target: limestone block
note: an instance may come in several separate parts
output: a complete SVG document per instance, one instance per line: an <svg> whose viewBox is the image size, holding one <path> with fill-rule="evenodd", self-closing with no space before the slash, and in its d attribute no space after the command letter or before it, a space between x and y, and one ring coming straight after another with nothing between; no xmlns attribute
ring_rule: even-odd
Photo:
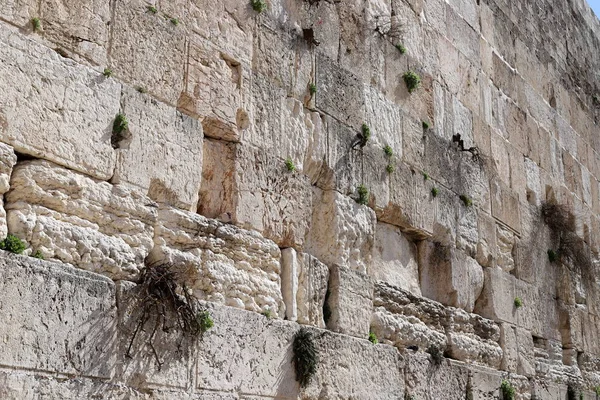
<svg viewBox="0 0 600 400"><path fill-rule="evenodd" d="M113 12L111 49L110 56L110 66L116 76L134 86L142 87L154 96L167 104L176 105L179 97L184 88L184 74L186 57L186 36L187 28L183 23L175 24L169 20L178 16L167 17L160 13L155 14L147 11L147 3L141 0L125 0L117 3Z"/></svg>
<svg viewBox="0 0 600 400"><path fill-rule="evenodd" d="M106 65L110 28L111 17L109 4L104 1L96 0L83 2L75 0L45 0L40 3L40 13L42 20L44 37L64 48L72 51L90 60L96 65Z"/></svg>
<svg viewBox="0 0 600 400"><path fill-rule="evenodd" d="M30 22L31 18L36 17L38 10L38 2L34 0L0 0L0 13L3 18L16 24L23 26Z"/></svg>
<svg viewBox="0 0 600 400"><path fill-rule="evenodd" d="M203 137L202 128L197 121L178 112L172 107L154 100L147 95L132 89L125 89L122 96L122 111L129 121L129 137L125 144L123 141L117 150L117 166L111 182L118 184L130 185L137 188L153 200L189 210L196 210L200 188L203 154Z"/></svg>
<svg viewBox="0 0 600 400"><path fill-rule="evenodd" d="M494 400L500 398L500 388L503 377L500 372L488 369L474 367L470 369L469 390L473 400ZM512 375L510 381L513 386L515 385L514 378Z"/></svg>
<svg viewBox="0 0 600 400"><path fill-rule="evenodd" d="M162 206L158 212L158 219L155 231L155 246L147 260L152 264L171 264L180 277L198 298L205 300L258 312L269 310L275 315L284 316L284 307L281 293L280 264L281 253L277 245L256 232L248 231L207 218L197 214Z"/></svg>
<svg viewBox="0 0 600 400"><path fill-rule="evenodd" d="M484 281L484 276L481 265L461 251L446 247L440 244L422 240L419 245L419 267L421 290L424 296L450 306L461 308L472 313L476 301L482 292Z"/></svg>
<svg viewBox="0 0 600 400"><path fill-rule="evenodd" d="M415 296L404 290L395 287L383 282L376 282L373 304L373 314L371 320L371 328L380 341L393 345L401 349L415 345L419 350L426 350L431 344L441 349L445 349L447 339L445 330L447 315L445 309L441 304L422 297Z"/></svg>
<svg viewBox="0 0 600 400"><path fill-rule="evenodd" d="M449 361L441 363L441 365L434 365L428 354L406 352L406 393L419 400L424 399L436 399L463 400L466 396L469 379L469 371L467 367L459 363Z"/></svg>
<svg viewBox="0 0 600 400"><path fill-rule="evenodd" d="M6 207L9 231L27 242L32 252L40 251L45 258L72 264L80 268L104 274L114 279L132 279L136 277L153 245L153 227L156 217L155 205L150 199L136 191L96 180L79 173L71 171L46 161L23 161L15 167L11 180L11 190L6 196Z"/></svg>
<svg viewBox="0 0 600 400"><path fill-rule="evenodd" d="M3 205L3 197L10 187L10 178L13 168L17 161L13 148L0 142L0 238L4 238L7 234L6 215Z"/></svg>
<svg viewBox="0 0 600 400"><path fill-rule="evenodd" d="M261 149L240 144L233 145L228 143L207 141L203 160L206 164L203 170L203 178L200 193L201 200L198 209L204 215L210 218L219 218L225 222L231 222L246 229L252 229L262 233L265 237L273 240L282 247L294 246L301 249L308 231L312 209L312 191L309 179L306 175L288 170L284 160L272 156Z"/></svg>
<svg viewBox="0 0 600 400"><path fill-rule="evenodd" d="M241 131L249 128L250 124L248 113L250 101L250 68L247 61L245 62L220 50L205 40L189 43L189 58L186 69L187 73L186 86L178 101L178 108L187 114L202 120L202 124L206 136L229 141L239 141Z"/></svg>
<svg viewBox="0 0 600 400"><path fill-rule="evenodd" d="M479 55L479 33L473 29L473 24L469 25L469 23L454 11L448 3L446 12L447 22L448 37L450 40L464 56L474 64L478 64L480 60ZM460 10L461 14L467 10L461 7Z"/></svg>
<svg viewBox="0 0 600 400"><path fill-rule="evenodd" d="M365 274L369 269L372 261L372 255L376 225L376 217L374 211L366 206L360 205L352 198L344 196L335 191L329 190L322 191L314 187L314 209L304 251L311 254L330 267L335 264L347 267Z"/></svg>
<svg viewBox="0 0 600 400"><path fill-rule="evenodd" d="M517 239L513 231L510 230L499 224L496 224L496 266L502 269L503 271L508 272L512 271L515 267L516 251L517 251L516 244Z"/></svg>
<svg viewBox="0 0 600 400"><path fill-rule="evenodd" d="M373 87L369 87L365 91L366 123L369 127L372 134L369 145L384 147L388 144L392 149L395 157L402 159L403 143L403 114L400 108L395 104L386 99L382 93Z"/></svg>
<svg viewBox="0 0 600 400"><path fill-rule="evenodd" d="M115 116L119 109L120 85L113 80L104 78L93 70L61 57L55 52L23 36L13 29L3 27L0 33L0 59L6 60L0 67L1 86L4 88L0 103L0 140L14 147L15 151L46 159L104 180L109 179L113 174L116 154L111 146L110 133Z"/></svg>
<svg viewBox="0 0 600 400"><path fill-rule="evenodd" d="M517 279L515 282L515 296L522 298L523 306L515 310L516 318L519 326L530 331L534 336L550 339L560 340L562 336L561 330L562 328L559 306L556 298L557 292L553 293L549 293L543 289L538 288L535 284L531 284ZM553 277L550 274L548 278Z"/></svg>
<svg viewBox="0 0 600 400"><path fill-rule="evenodd" d="M292 248L282 249L281 275L281 287L283 299L286 306L286 319L300 323L325 328L325 323L323 317L323 309L326 297L329 277L329 269L317 259L305 253L297 252Z"/></svg>
<svg viewBox="0 0 600 400"><path fill-rule="evenodd" d="M367 275L343 266L333 265L330 269L329 284L326 302L329 315L324 315L327 328L333 331L363 338L368 336L373 306L373 282Z"/></svg>
<svg viewBox="0 0 600 400"><path fill-rule="evenodd" d="M360 80L353 74L343 69L328 57L322 54L317 54L316 61L317 68L318 96L316 100L316 108L324 111L340 121L358 130L365 121L364 115L365 111L364 86Z"/></svg>
<svg viewBox="0 0 600 400"><path fill-rule="evenodd" d="M514 324L516 321L514 301L515 295L515 277L497 268L484 268L484 285L483 290L475 305L474 312L486 318L492 319L498 322L510 322Z"/></svg>
<svg viewBox="0 0 600 400"><path fill-rule="evenodd" d="M5 255L0 260L0 302L2 306L3 322L0 328L0 363L12 369L31 370L108 379L113 376L116 363L116 312L114 300L115 291L114 285L109 279L64 265L59 265L20 256Z"/></svg>
<svg viewBox="0 0 600 400"><path fill-rule="evenodd" d="M479 213L477 222L479 235L479 241L477 244L477 251L475 257L479 264L485 267L490 267L494 266L494 261L496 258L497 251L496 236L496 223L494 219L482 213Z"/></svg>
<svg viewBox="0 0 600 400"><path fill-rule="evenodd" d="M521 228L519 209L519 201L517 196L505 185L497 179L493 179L490 181L491 193L491 201L492 215L499 220L504 223L517 232L520 232Z"/></svg>
<svg viewBox="0 0 600 400"><path fill-rule="evenodd" d="M378 221L376 229L373 250L372 265L368 273L375 281L382 281L394 286L407 290L417 296L421 296L421 291L419 283L419 273L417 259L417 247L413 242L408 240L398 227Z"/></svg>

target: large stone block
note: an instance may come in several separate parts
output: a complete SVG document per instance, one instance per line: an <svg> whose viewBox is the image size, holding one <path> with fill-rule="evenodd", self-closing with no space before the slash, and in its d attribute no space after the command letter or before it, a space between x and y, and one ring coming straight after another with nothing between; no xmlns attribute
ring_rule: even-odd
<svg viewBox="0 0 600 400"><path fill-rule="evenodd" d="M37 16L39 2L35 0L0 0L0 13L3 19L5 19L15 24L23 26L30 22L31 18Z"/></svg>
<svg viewBox="0 0 600 400"><path fill-rule="evenodd" d="M128 138L120 143L117 152L117 166L111 182L131 185L139 189L153 200L189 210L196 210L201 183L203 152L203 132L199 122L176 111L174 107L153 100L149 96L132 89L125 89L121 101L123 114L128 118Z"/></svg>
<svg viewBox="0 0 600 400"><path fill-rule="evenodd" d="M326 311L324 316L328 329L353 336L365 338L368 336L373 306L373 282L367 275L338 265L333 265L330 269L329 285L328 287Z"/></svg>
<svg viewBox="0 0 600 400"><path fill-rule="evenodd" d="M117 77L129 83L133 86L139 86L167 104L176 105L179 97L184 88L184 74L187 57L187 27L183 24L174 24L170 19L181 17L177 15L166 16L161 13L148 12L147 3L141 0L125 0L116 3L113 12L111 47L109 65Z"/></svg>
<svg viewBox="0 0 600 400"><path fill-rule="evenodd" d="M14 152L13 148L0 142L0 238L4 238L7 234L6 215L4 208L4 194L9 190L10 184L10 179L14 165L16 164L17 160L16 154Z"/></svg>
<svg viewBox="0 0 600 400"><path fill-rule="evenodd" d="M490 182L491 192L491 201L492 215L499 220L504 223L517 232L521 230L520 214L519 210L520 208L518 196L514 193L505 185L500 181L496 179L492 179Z"/></svg>
<svg viewBox="0 0 600 400"><path fill-rule="evenodd" d="M109 379L115 372L117 343L115 295L114 284L109 279L67 266L54 264L21 256L13 256L3 253L0 263L0 299L3 321L0 331L0 363L12 369L31 370Z"/></svg>
<svg viewBox="0 0 600 400"><path fill-rule="evenodd" d="M514 323L516 322L516 310L514 304L516 285L514 276L507 273L498 268L484 268L484 285L483 290L475 305L474 312L486 318L492 319L498 322L504 321Z"/></svg>
<svg viewBox="0 0 600 400"><path fill-rule="evenodd" d="M357 204L355 200L332 190L321 191L315 187L313 200L314 208L311 225L305 247L306 252L316 257L330 267L335 264L365 273L370 269L374 239L376 227L376 217L373 210L365 206Z"/></svg>
<svg viewBox="0 0 600 400"><path fill-rule="evenodd" d="M417 400L428 399L462 400L466 398L469 379L469 369L460 363L452 362L443 362L437 366L428 354L418 353L406 352L406 369L405 373L406 385L406 393Z"/></svg>
<svg viewBox="0 0 600 400"><path fill-rule="evenodd" d="M152 200L138 192L97 180L61 167L46 161L37 160L20 162L15 168L11 180L11 190L6 195L6 206L9 231L27 242L30 248L27 253L40 251L45 258L72 264L80 268L104 274L114 279L134 279L143 267L145 259L153 245L153 226L156 219L156 211Z"/></svg>
<svg viewBox="0 0 600 400"><path fill-rule="evenodd" d="M193 213L166 207L161 207L158 212L158 221L155 230L155 246L148 259L149 264L170 264L178 274L180 278L193 292L195 296L201 299L258 312L270 310L274 315L283 316L285 311L281 293L280 262L281 253L277 245L256 232L248 231Z"/></svg>
<svg viewBox="0 0 600 400"><path fill-rule="evenodd" d="M282 277L281 288L283 297L286 307L286 319L300 323L325 328L325 323L323 317L323 309L327 292L329 277L329 271L328 267L309 254L298 252L292 248L282 249L282 256L281 273Z"/></svg>
<svg viewBox="0 0 600 400"><path fill-rule="evenodd" d="M484 281L484 276L482 268L476 261L462 252L442 245L438 243L432 243L428 241L422 241L419 245L419 266L421 289L424 296L450 306L461 308L472 313L476 301L482 292Z"/></svg>
<svg viewBox="0 0 600 400"><path fill-rule="evenodd" d="M406 238L399 228L385 223L379 222L376 227L375 238L373 249L372 264L368 274L376 281L382 281L394 286L407 290L416 295L421 295L421 291L419 283L419 268L417 260L417 246Z"/></svg>
<svg viewBox="0 0 600 400"><path fill-rule="evenodd" d="M0 67L0 85L4 89L0 99L0 140L14 147L15 151L46 159L106 181L113 175L116 154L111 145L110 134L114 118L119 109L120 86L116 81L104 78L97 72L60 56L54 51L27 38L15 30L4 26L0 31L0 59L5 60Z"/></svg>

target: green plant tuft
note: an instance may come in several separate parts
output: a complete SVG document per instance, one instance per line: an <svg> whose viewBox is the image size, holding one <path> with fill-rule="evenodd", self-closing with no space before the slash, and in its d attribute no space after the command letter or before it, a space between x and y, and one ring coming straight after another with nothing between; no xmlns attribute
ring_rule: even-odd
<svg viewBox="0 0 600 400"><path fill-rule="evenodd" d="M36 32L40 30L41 28L41 20L37 17L35 17L31 19L31 23L33 31Z"/></svg>
<svg viewBox="0 0 600 400"><path fill-rule="evenodd" d="M388 157L392 157L393 155L393 150L391 146L387 145L386 144L383 149L386 156Z"/></svg>
<svg viewBox="0 0 600 400"><path fill-rule="evenodd" d="M426 121L422 121L422 126L424 130L430 129L429 128L430 126L428 122Z"/></svg>
<svg viewBox="0 0 600 400"><path fill-rule="evenodd" d="M408 89L409 93L411 93L418 88L421 82L421 78L414 72L410 70L403 75L403 78Z"/></svg>
<svg viewBox="0 0 600 400"><path fill-rule="evenodd" d="M376 344L378 344L379 343L377 338L375 334L371 331L370 330L368 339L371 343Z"/></svg>
<svg viewBox="0 0 600 400"><path fill-rule="evenodd" d="M266 10L267 6L266 2L263 0L251 0L251 5L254 11L260 13Z"/></svg>
<svg viewBox="0 0 600 400"><path fill-rule="evenodd" d="M147 8L148 12L153 13L151 14L156 14L158 11L156 7L154 6L149 5Z"/></svg>
<svg viewBox="0 0 600 400"><path fill-rule="evenodd" d="M514 302L514 304L517 309L522 307L523 306L523 302L521 298L519 297L515 297Z"/></svg>
<svg viewBox="0 0 600 400"><path fill-rule="evenodd" d="M501 389L503 400L514 400L515 396L515 390L511 383L508 380L504 379L501 383Z"/></svg>
<svg viewBox="0 0 600 400"><path fill-rule="evenodd" d="M292 159L291 158L287 158L285 161L285 163L286 167L289 172L294 172L296 171L296 167Z"/></svg>
<svg viewBox="0 0 600 400"><path fill-rule="evenodd" d="M432 197L434 197L434 198L438 196L439 192L439 190L435 187L434 186L431 190Z"/></svg>
<svg viewBox="0 0 600 400"><path fill-rule="evenodd" d="M305 387L316 372L319 360L318 353L312 333L307 329L303 327L295 334L293 344L293 360L295 367L296 379L300 384L301 387Z"/></svg>
<svg viewBox="0 0 600 400"><path fill-rule="evenodd" d="M117 114L117 115L113 124L113 133L117 135L121 134L128 129L128 122L127 117L123 114L121 113Z"/></svg>
<svg viewBox="0 0 600 400"><path fill-rule="evenodd" d="M263 312L262 310L262 315L269 319L273 318L273 315L271 310L267 308Z"/></svg>
<svg viewBox="0 0 600 400"><path fill-rule="evenodd" d="M356 199L357 203L361 204L362 205L367 205L369 201L369 192L367 188L362 184L357 187L358 198Z"/></svg>
<svg viewBox="0 0 600 400"><path fill-rule="evenodd" d="M429 175L425 172L423 172L423 177L425 181L429 180L430 179Z"/></svg>
<svg viewBox="0 0 600 400"><path fill-rule="evenodd" d="M108 67L103 70L103 75L108 78L112 76L113 72L110 68L109 69Z"/></svg>
<svg viewBox="0 0 600 400"><path fill-rule="evenodd" d="M170 21L173 25L178 26L180 22L177 18L171 18Z"/></svg>
<svg viewBox="0 0 600 400"><path fill-rule="evenodd" d="M405 54L407 50L406 49L401 43L399 43L394 46L399 50L400 54Z"/></svg>
<svg viewBox="0 0 600 400"><path fill-rule="evenodd" d="M405 391L404 400L415 400L415 397L407 392L406 393Z"/></svg>
<svg viewBox="0 0 600 400"><path fill-rule="evenodd" d="M315 95L317 91L317 87L316 84L312 83L309 86L309 92L311 96Z"/></svg>
<svg viewBox="0 0 600 400"><path fill-rule="evenodd" d="M551 263L558 261L559 257L556 251L552 250L553 249L548 249L547 252L548 258Z"/></svg>
<svg viewBox="0 0 600 400"><path fill-rule="evenodd" d="M37 250L31 257L39 259L44 260L44 257L40 250Z"/></svg>
<svg viewBox="0 0 600 400"><path fill-rule="evenodd" d="M369 127L367 124L363 124L361 129L362 131L362 137L365 143L369 140L371 136L371 132Z"/></svg>
<svg viewBox="0 0 600 400"><path fill-rule="evenodd" d="M596 386L594 389L596 395L599 396L600 396L600 386Z"/></svg>
<svg viewBox="0 0 600 400"><path fill-rule="evenodd" d="M431 344L427 349L427 353L429 353L431 357L432 361L435 366L440 366L444 358L443 353L438 346Z"/></svg>
<svg viewBox="0 0 600 400"><path fill-rule="evenodd" d="M6 238L0 242L0 249L16 254L22 254L26 247L26 244L20 239L16 236L9 233Z"/></svg>
<svg viewBox="0 0 600 400"><path fill-rule="evenodd" d="M463 194L459 196L460 200L462 201L466 208L472 206L472 199L468 196Z"/></svg>
<svg viewBox="0 0 600 400"><path fill-rule="evenodd" d="M214 322L209 312L210 311L202 311L196 314L196 320L200 329L201 333L203 333L207 331L213 327L214 326Z"/></svg>
<svg viewBox="0 0 600 400"><path fill-rule="evenodd" d="M395 169L394 165L390 164L389 163L386 167L386 169L387 173L391 174L392 173L396 170Z"/></svg>
<svg viewBox="0 0 600 400"><path fill-rule="evenodd" d="M137 86L136 88L137 92L144 94L147 93L147 89L145 87L141 86Z"/></svg>

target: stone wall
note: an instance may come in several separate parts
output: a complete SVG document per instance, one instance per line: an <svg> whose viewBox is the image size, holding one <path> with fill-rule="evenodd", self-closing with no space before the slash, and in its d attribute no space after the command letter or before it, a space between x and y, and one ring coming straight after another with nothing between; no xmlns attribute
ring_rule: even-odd
<svg viewBox="0 0 600 400"><path fill-rule="evenodd" d="M6 321L1 331L0 398L336 398L497 399L501 380L511 381L521 399L564 399L570 386L591 399L600 382L600 128L600 23L584 1L518 0L267 0L263 12L254 10L249 0L0 0L0 239L11 233L27 243L23 256L1 255L0 315ZM124 359L136 301L130 294L144 269L166 264L213 315L216 326L196 342L163 333L156 337L166 361L161 368L149 350ZM315 379L304 389L297 385L291 360L291 342L300 325L311 327L322 357ZM421 78L419 87L410 91L403 76L411 70ZM128 121L123 130L114 128L121 115ZM371 332L381 343L374 346L366 340ZM41 255L46 261L22 258Z"/></svg>

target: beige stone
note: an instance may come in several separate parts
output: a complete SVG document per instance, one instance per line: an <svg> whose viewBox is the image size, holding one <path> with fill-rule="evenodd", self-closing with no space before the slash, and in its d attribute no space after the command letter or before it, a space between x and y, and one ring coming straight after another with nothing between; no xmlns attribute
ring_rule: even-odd
<svg viewBox="0 0 600 400"><path fill-rule="evenodd" d="M4 25L0 31L0 59L5 60L0 69L3 91L0 102L0 141L12 146L16 151L49 160L100 179L108 180L113 174L116 155L110 141L112 125L119 108L120 85L112 79L105 79L97 72L60 56L55 52L23 36L15 30Z"/></svg>
<svg viewBox="0 0 600 400"><path fill-rule="evenodd" d="M72 264L80 268L104 274L114 279L131 279L136 277L153 245L153 226L156 219L155 204L147 197L138 192L116 185L109 184L66 169L46 161L37 160L20 162L15 168L11 180L11 190L6 196L6 207L9 231L24 240L29 246L28 254L40 251L45 258Z"/></svg>
<svg viewBox="0 0 600 400"><path fill-rule="evenodd" d="M509 322L514 324L516 320L514 301L515 297L515 277L497 268L484 268L484 285L483 290L475 306L474 312L486 318L492 319L498 322Z"/></svg>
<svg viewBox="0 0 600 400"><path fill-rule="evenodd" d="M3 195L9 190L10 184L10 178L14 165L16 164L17 158L12 147L11 147L0 142L0 220L0 238L4 238L7 234L6 215L3 205Z"/></svg>
<svg viewBox="0 0 600 400"><path fill-rule="evenodd" d="M117 150L117 164L112 183L130 185L147 194L152 200L189 210L196 210L201 185L203 152L203 130L198 121L182 114L173 107L156 101L147 95L128 88L124 89L121 101L123 114L127 117L128 125L127 138L119 143Z"/></svg>
<svg viewBox="0 0 600 400"><path fill-rule="evenodd" d="M249 231L192 213L167 207L161 207L158 212L157 225L155 229L154 247L148 259L149 264L171 264L182 280L192 290L195 296L201 299L258 312L270 311L276 316L284 316L285 309L281 292L280 263L281 253L276 244L253 231Z"/></svg>

